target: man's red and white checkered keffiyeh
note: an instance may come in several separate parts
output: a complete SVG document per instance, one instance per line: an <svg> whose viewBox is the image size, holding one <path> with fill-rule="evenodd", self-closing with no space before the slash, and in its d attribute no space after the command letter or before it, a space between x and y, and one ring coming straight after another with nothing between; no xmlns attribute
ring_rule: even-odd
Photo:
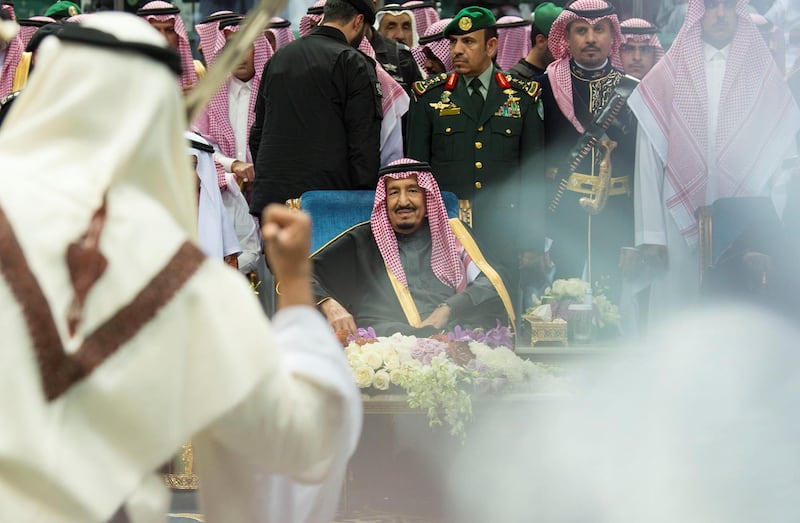
<svg viewBox="0 0 800 523"><path fill-rule="evenodd" d="M402 4L402 7L407 8L411 10L415 18L417 31L421 37L431 25L439 21L440 19L438 11L429 3L424 2L420 0L412 0Z"/></svg>
<svg viewBox="0 0 800 523"><path fill-rule="evenodd" d="M19 33L22 43L22 49L24 50L34 34L40 27L39 25L20 25ZM34 16L29 18L29 20L34 21L45 23L55 23L54 18L43 16Z"/></svg>
<svg viewBox="0 0 800 523"><path fill-rule="evenodd" d="M521 18L516 16L503 16L497 20L498 40L498 46L496 62L499 68L505 71L514 65L522 58L526 57L531 48L531 24L521 25L515 25L525 21ZM513 27L504 27L505 24L515 24Z"/></svg>
<svg viewBox="0 0 800 523"><path fill-rule="evenodd" d="M182 73L180 79L180 84L183 89L189 88L196 84L197 80L191 49L185 26L179 14L166 14L164 15L147 15L143 17L149 21L153 20L161 22L170 20L174 20L174 30L178 37L178 47L177 51L181 60ZM155 0L145 4L142 8L143 10L158 9L175 9L174 5L161 0Z"/></svg>
<svg viewBox="0 0 800 523"><path fill-rule="evenodd" d="M657 28L644 19L638 18L631 18L622 22L620 26L623 33L624 43L631 42L630 41L644 43L654 48L655 52L655 63L662 59L665 53L657 35ZM632 34L626 33L625 29L644 29L653 31L652 33L644 34Z"/></svg>
<svg viewBox="0 0 800 523"><path fill-rule="evenodd" d="M290 26L286 26L284 27L270 27L266 30L272 33L275 39L275 51L276 51L285 45L292 42L295 38ZM285 19L278 17L273 17L270 22L274 24L281 23L286 23Z"/></svg>
<svg viewBox="0 0 800 523"><path fill-rule="evenodd" d="M398 82L391 77L384 69L381 64L375 62L376 72L379 83L381 87L382 99L382 108L384 119L395 112L392 106L405 97L405 107L400 113L400 117L407 112L408 106L408 96ZM363 37L359 45L358 49L375 61L376 56L374 50L366 37Z"/></svg>
<svg viewBox="0 0 800 523"><path fill-rule="evenodd" d="M433 272L441 282L461 293L465 289L469 281L479 274L468 254L456 238L450 226L446 209L437 184L430 170L419 167L420 163L415 160L404 158L390 163L387 168L405 164L415 165L407 171L387 173L379 178L371 217L371 225L374 238L386 265L397 280L407 286L408 282L401 262L396 234L390 222L387 208L386 183L387 178L402 179L416 176L418 185L425 191L426 214L431 233L432 242L431 265ZM473 277L468 279L468 273Z"/></svg>
<svg viewBox="0 0 800 523"><path fill-rule="evenodd" d="M441 35L441 38L429 42L425 44L418 45L411 50L413 58L421 70L427 75L429 75L424 65L426 58L422 47L427 47L443 64L446 72L453 71L453 66L450 51L450 46L448 38L444 37L443 32L444 28L452 21L452 18L447 18L436 22L429 26L427 30L421 37L429 37L433 35Z"/></svg>
<svg viewBox="0 0 800 523"><path fill-rule="evenodd" d="M224 44L224 37L222 33L219 29L219 20L202 23L196 23L195 28L199 38L199 46L203 55L206 65L209 66L213 63L219 51ZM211 17L228 14L235 16L232 11L223 10L212 13Z"/></svg>
<svg viewBox="0 0 800 523"><path fill-rule="evenodd" d="M310 33L312 29L318 25L322 18L322 13L317 14L315 13L311 14L307 13L301 17L298 28L298 31L301 37ZM324 7L325 3L325 0L318 0L308 9L318 9Z"/></svg>

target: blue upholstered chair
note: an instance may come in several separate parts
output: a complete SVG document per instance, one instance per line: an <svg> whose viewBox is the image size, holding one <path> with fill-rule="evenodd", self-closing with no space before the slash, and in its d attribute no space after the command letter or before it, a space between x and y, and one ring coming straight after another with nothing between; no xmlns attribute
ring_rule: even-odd
<svg viewBox="0 0 800 523"><path fill-rule="evenodd" d="M701 281L706 271L717 265L725 254L738 243L746 242L756 249L776 241L773 237L782 228L771 199L766 197L736 197L734 198L721 198L709 206L701 207L696 212L699 232L698 247Z"/></svg>
<svg viewBox="0 0 800 523"><path fill-rule="evenodd" d="M301 209L310 214L313 220L312 231L312 244L311 251L314 252L341 233L353 226L365 221L369 221L374 201L374 191L364 190L346 190L342 191L310 191L303 193L300 197L286 202L291 207ZM469 201L459 200L452 192L443 192L442 196L450 218L457 217L471 225L471 217L469 213Z"/></svg>

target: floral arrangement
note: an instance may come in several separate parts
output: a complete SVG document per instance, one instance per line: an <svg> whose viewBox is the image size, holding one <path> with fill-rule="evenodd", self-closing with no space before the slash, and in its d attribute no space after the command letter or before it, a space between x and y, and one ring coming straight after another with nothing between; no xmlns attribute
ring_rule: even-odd
<svg viewBox="0 0 800 523"><path fill-rule="evenodd" d="M499 325L488 331L456 328L453 332L425 338L397 334L387 337L377 337L372 329L358 329L358 334L345 339L345 352L357 384L362 389L372 389L377 393L395 388L405 394L409 407L426 410L430 426L446 424L453 436L465 438L467 424L472 418L472 394L498 394L510 391L528 392L547 379L558 380L548 366L521 359L509 348L512 344L512 335L508 328Z"/></svg>
<svg viewBox="0 0 800 523"><path fill-rule="evenodd" d="M526 315L530 315L547 320L557 319L570 320L569 306L576 303L584 303L585 296L591 292L589 283L578 278L555 280L550 287L546 289L541 298L534 296L534 306L526 311ZM610 302L605 295L603 288L600 284L596 284L592 299L596 323L601 327L608 325L618 325L620 320L619 308ZM540 307L545 304L549 306L549 311Z"/></svg>

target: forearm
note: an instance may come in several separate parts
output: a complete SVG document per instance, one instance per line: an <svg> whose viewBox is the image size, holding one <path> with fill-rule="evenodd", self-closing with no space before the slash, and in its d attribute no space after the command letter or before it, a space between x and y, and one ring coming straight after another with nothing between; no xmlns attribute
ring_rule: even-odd
<svg viewBox="0 0 800 523"><path fill-rule="evenodd" d="M320 315L309 307L292 307L277 313L273 320L274 343L281 349L276 364L279 368L268 376L239 406L214 424L211 435L231 451L248 457L253 463L274 473L287 475L299 481L316 482L323 478L338 446L336 435L342 433L343 425L353 421L350 413L359 407L352 402L357 399L348 367L341 351L341 347Z"/></svg>

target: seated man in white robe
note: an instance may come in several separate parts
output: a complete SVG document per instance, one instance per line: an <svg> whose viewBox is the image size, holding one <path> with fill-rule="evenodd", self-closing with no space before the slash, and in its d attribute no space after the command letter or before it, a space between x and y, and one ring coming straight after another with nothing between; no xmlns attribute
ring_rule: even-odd
<svg viewBox="0 0 800 523"><path fill-rule="evenodd" d="M283 284L277 312L270 326L245 279L218 260L205 256L197 245L197 187L185 149L186 108L176 79L181 60L152 27L132 14L99 12L79 24L66 24L58 36L43 40L37 60L48 74L33 75L0 133L0 176L5 186L0 198L0 326L5 340L0 358L2 432L0 452L0 522L102 523L110 521L164 522L170 494L157 470L191 438L199 477L201 508L208 523L332 521L346 463L355 446L360 429L361 405L347 362L323 318L313 308L308 257L310 230L308 217L281 207L266 209L262 230L273 268ZM288 481L323 483L323 487L302 487Z"/></svg>
<svg viewBox="0 0 800 523"><path fill-rule="evenodd" d="M373 327L378 335L390 335L396 332L426 336L451 329L455 326L493 328L500 322L506 325L514 316L512 304L502 279L485 259L468 230L458 219L449 219L438 187L427 164L402 158L381 169L371 219L350 229L314 254L314 291L319 307L335 330L355 333L358 327Z"/></svg>

